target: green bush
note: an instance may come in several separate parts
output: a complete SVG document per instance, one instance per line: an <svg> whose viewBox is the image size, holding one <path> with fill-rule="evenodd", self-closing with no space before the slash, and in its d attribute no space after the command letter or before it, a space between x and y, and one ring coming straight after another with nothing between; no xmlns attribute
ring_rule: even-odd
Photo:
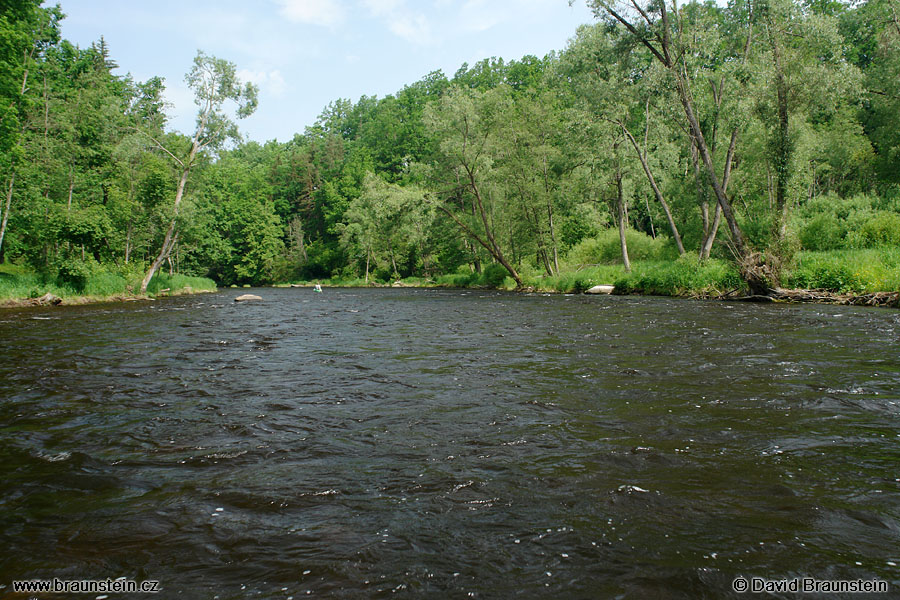
<svg viewBox="0 0 900 600"><path fill-rule="evenodd" d="M503 287L505 281L510 272L507 269L498 263L493 263L485 267L479 279L479 284L482 285L493 288L498 288Z"/></svg>
<svg viewBox="0 0 900 600"><path fill-rule="evenodd" d="M743 287L743 283L735 266L729 262L718 260L709 260L701 263L694 256L686 255L675 261L636 264L631 274L622 274L614 283L617 293L635 293L655 295L677 296L691 293L708 294L719 294Z"/></svg>
<svg viewBox="0 0 900 600"><path fill-rule="evenodd" d="M603 231L594 237L584 239L571 248L566 258L566 263L573 267L595 264L614 264L622 262L621 248L618 229L610 228ZM677 258L677 251L665 236L660 236L653 238L643 233L628 229L626 233L626 242L630 260L635 261L656 261Z"/></svg>
<svg viewBox="0 0 900 600"><path fill-rule="evenodd" d="M872 248L883 247L900 247L900 214L883 211L878 211L869 219L865 222L859 232L859 239L862 243L856 247Z"/></svg>
<svg viewBox="0 0 900 600"><path fill-rule="evenodd" d="M797 231L804 249L810 251L819 251L892 247L900 247L900 214L896 210L898 202L895 198L876 198L865 195L859 195L845 199L832 194L811 199L796 211L793 221L793 229Z"/></svg>
<svg viewBox="0 0 900 600"><path fill-rule="evenodd" d="M900 291L900 248L881 248L883 249L844 250L825 252L801 252L799 264L786 276L786 282L789 287L809 289L823 289L836 292L859 292Z"/></svg>
<svg viewBox="0 0 900 600"><path fill-rule="evenodd" d="M437 280L437 284L439 285L451 287L468 287L475 284L478 279L478 273L455 273L441 276Z"/></svg>
<svg viewBox="0 0 900 600"><path fill-rule="evenodd" d="M844 246L847 229L846 225L840 222L834 214L827 213L817 215L807 222L800 231L799 236L803 248L815 251L820 251L843 248Z"/></svg>
<svg viewBox="0 0 900 600"><path fill-rule="evenodd" d="M82 260L75 258L60 258L55 265L57 272L56 278L59 285L68 288L77 293L84 293L89 279L96 273L100 271L99 264L92 259Z"/></svg>

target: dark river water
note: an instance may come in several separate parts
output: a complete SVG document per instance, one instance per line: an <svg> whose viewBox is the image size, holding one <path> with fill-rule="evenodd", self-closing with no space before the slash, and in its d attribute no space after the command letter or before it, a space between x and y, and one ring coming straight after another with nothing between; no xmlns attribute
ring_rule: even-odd
<svg viewBox="0 0 900 600"><path fill-rule="evenodd" d="M158 579L164 598L212 599L389 598L747 598L731 591L734 578L884 580L892 591L877 597L900 597L900 311L824 306L763 306L650 298L519 295L478 291L261 289L262 303L236 304L238 290L152 302L0 311L0 598L12 597L14 579Z"/></svg>

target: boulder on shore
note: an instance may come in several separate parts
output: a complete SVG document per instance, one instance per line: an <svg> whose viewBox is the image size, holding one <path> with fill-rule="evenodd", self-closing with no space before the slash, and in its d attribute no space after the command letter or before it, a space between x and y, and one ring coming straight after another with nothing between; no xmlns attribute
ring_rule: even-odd
<svg viewBox="0 0 900 600"><path fill-rule="evenodd" d="M589 294L604 294L608 295L613 293L615 289L614 285L598 285L589 289L584 293Z"/></svg>
<svg viewBox="0 0 900 600"><path fill-rule="evenodd" d="M250 294L246 294L237 297L233 300L236 302L261 301L264 299L257 295Z"/></svg>

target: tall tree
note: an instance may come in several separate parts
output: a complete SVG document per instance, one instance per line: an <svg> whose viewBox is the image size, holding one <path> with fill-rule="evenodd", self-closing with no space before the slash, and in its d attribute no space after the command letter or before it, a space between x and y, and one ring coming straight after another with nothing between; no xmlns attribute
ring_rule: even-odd
<svg viewBox="0 0 900 600"><path fill-rule="evenodd" d="M193 91L198 109L196 127L186 154L179 156L151 134L147 133L154 143L178 165L180 172L171 214L171 220L158 254L151 264L141 283L141 293L145 293L152 278L172 251L177 238L177 220L189 177L201 153L205 151L218 149L228 140L240 140L238 127L225 112L225 105L229 100L236 105L235 112L237 118L245 118L253 113L257 105L257 87L248 82L242 87L236 73L235 64L198 51L192 68L185 78L188 85Z"/></svg>
<svg viewBox="0 0 900 600"><path fill-rule="evenodd" d="M47 49L59 40L59 22L63 16L58 6L53 8L41 9L42 0L1 0L0 5L0 170L3 174L3 190L5 197L0 207L0 262L3 256L3 245L15 191L17 163L23 151L20 144L23 133L23 120L32 96L29 85L29 77L36 63Z"/></svg>
<svg viewBox="0 0 900 600"><path fill-rule="evenodd" d="M502 85L484 92L456 87L452 89L436 103L427 107L425 114L426 127L441 140L440 149L431 170L437 190L435 207L449 218L473 241L485 249L494 260L506 269L519 287L523 287L523 280L509 258L501 239L502 225L495 219L502 214L497 202L502 201L502 194L493 194L488 181L497 156L498 137L504 126L511 108L511 101L508 88Z"/></svg>

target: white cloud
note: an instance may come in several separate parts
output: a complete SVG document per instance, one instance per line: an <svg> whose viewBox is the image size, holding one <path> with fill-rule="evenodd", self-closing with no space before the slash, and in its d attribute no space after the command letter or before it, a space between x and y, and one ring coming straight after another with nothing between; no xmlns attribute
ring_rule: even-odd
<svg viewBox="0 0 900 600"><path fill-rule="evenodd" d="M261 91L276 97L281 97L285 94L286 88L286 82L279 69L275 69L268 71L263 70L253 71L246 69L240 69L237 74L241 81L254 83L259 87Z"/></svg>
<svg viewBox="0 0 900 600"><path fill-rule="evenodd" d="M463 30L469 32L480 32L485 31L497 25L510 17L510 11L515 9L509 6L505 6L500 2L488 2L484 0L470 0L465 3L460 12L461 24Z"/></svg>
<svg viewBox="0 0 900 600"><path fill-rule="evenodd" d="M434 41L431 23L423 13L408 8L405 0L359 0L372 16L382 19L393 34L414 44L425 45Z"/></svg>
<svg viewBox="0 0 900 600"><path fill-rule="evenodd" d="M330 27L340 24L344 20L346 13L344 6L339 0L275 0L281 6L280 13L290 21Z"/></svg>
<svg viewBox="0 0 900 600"><path fill-rule="evenodd" d="M388 24L390 31L396 35L414 44L426 45L434 40L430 23L424 15L420 14L413 15L400 15L392 17Z"/></svg>
<svg viewBox="0 0 900 600"><path fill-rule="evenodd" d="M402 9L405 2L405 0L362 0L362 4L375 16L382 16L389 15Z"/></svg>

